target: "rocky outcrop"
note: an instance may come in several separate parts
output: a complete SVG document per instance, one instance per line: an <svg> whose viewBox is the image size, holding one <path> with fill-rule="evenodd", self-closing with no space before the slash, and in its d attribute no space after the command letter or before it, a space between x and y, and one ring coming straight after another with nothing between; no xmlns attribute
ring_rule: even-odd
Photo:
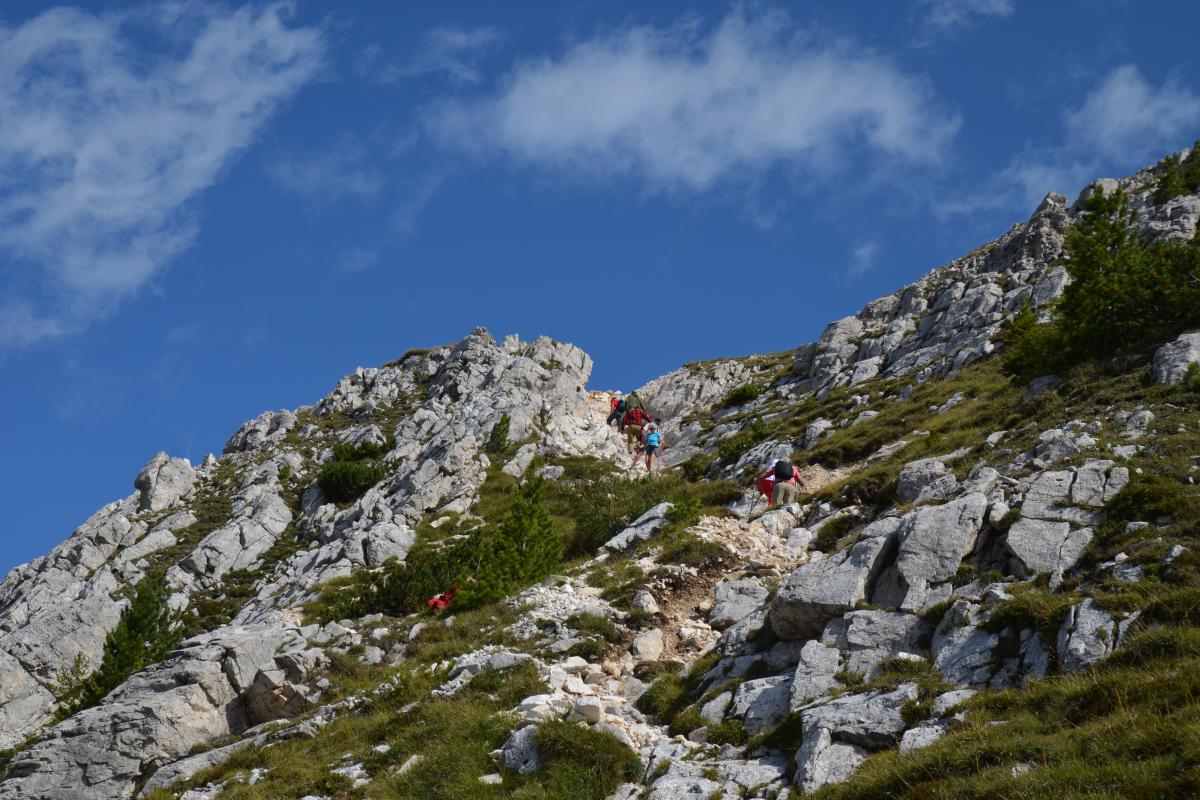
<svg viewBox="0 0 1200 800"><path fill-rule="evenodd" d="M1200 332L1181 334L1177 339L1160 347L1155 354L1152 366L1152 372L1155 383L1161 385L1177 385L1183 382L1192 364L1200 364Z"/></svg>
<svg viewBox="0 0 1200 800"><path fill-rule="evenodd" d="M105 699L101 705L83 711L55 727L50 735L14 759L0 788L0 798L16 800L93 800L97 798L128 798L157 767L187 755L194 747L223 736L235 735L262 720L262 707L251 704L249 691L263 675L271 675L294 693L316 696L301 683L310 668L323 664L323 656L310 650L300 630L278 621L250 628L228 628L188 642L159 665L136 675Z"/></svg>

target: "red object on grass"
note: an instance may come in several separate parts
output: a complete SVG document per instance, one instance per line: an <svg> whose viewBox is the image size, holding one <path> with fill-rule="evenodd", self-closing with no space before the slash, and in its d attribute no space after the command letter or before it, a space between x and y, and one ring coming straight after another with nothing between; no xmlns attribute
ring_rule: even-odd
<svg viewBox="0 0 1200 800"><path fill-rule="evenodd" d="M458 588L458 584L454 584L449 590L434 596L427 601L427 607L435 613L441 612L453 602L455 592Z"/></svg>

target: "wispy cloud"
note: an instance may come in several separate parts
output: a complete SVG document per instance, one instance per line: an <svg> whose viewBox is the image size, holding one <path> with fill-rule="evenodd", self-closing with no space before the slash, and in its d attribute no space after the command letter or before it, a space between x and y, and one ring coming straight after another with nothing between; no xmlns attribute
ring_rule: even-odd
<svg viewBox="0 0 1200 800"><path fill-rule="evenodd" d="M1006 17L1012 15L1015 9L1014 0L919 0L915 7L915 12L926 35L943 35L965 29L977 23L981 18L994 17Z"/></svg>
<svg viewBox="0 0 1200 800"><path fill-rule="evenodd" d="M298 195L308 202L317 205L335 204L348 200L371 200L378 196L384 184L384 177L366 147L353 135L345 135L328 149L317 152L295 153L277 158L267 166L268 175L281 189Z"/></svg>
<svg viewBox="0 0 1200 800"><path fill-rule="evenodd" d="M879 248L876 241L867 241L856 246L851 253L846 273L852 278L860 277L871 269L875 263Z"/></svg>
<svg viewBox="0 0 1200 800"><path fill-rule="evenodd" d="M1013 158L1007 167L993 178L989 190L966 201L952 201L942 206L944 212L968 212L988 208L1032 208L1049 190L1072 196L1095 178L1135 169L1191 142L1200 126L1200 95L1170 77L1157 87L1147 81L1135 65L1123 65L1110 72L1088 93L1081 104L1062 115L1063 135L1060 144L1030 148Z"/></svg>
<svg viewBox="0 0 1200 800"><path fill-rule="evenodd" d="M169 3L160 7L101 14L63 8L52 9L16 27L0 27L0 253L0 273L27 275L19 296L10 296L0 308L0 348L28 345L74 331L108 313L139 290L195 238L198 228L194 202L253 140L264 124L320 67L324 44L320 30L288 26L289 3L235 9L202 3Z"/></svg>
<svg viewBox="0 0 1200 800"><path fill-rule="evenodd" d="M854 43L818 41L798 30L783 12L754 16L735 11L710 30L692 20L669 27L629 27L576 43L557 56L523 61L512 70L495 93L469 100L449 100L427 110L425 132L444 147L583 177L631 177L653 190L702 190L781 166L804 176L829 175L853 159L874 155L891 167L936 164L959 127L959 116L943 108L926 79L904 71L886 57Z"/></svg>
<svg viewBox="0 0 1200 800"><path fill-rule="evenodd" d="M362 76L380 83L391 83L442 72L454 81L471 84L477 83L482 79L478 65L483 56L504 40L503 30L493 26L469 28L445 26L435 28L426 33L409 58L401 63L390 60L380 44L369 45L360 55L355 65L356 72Z"/></svg>

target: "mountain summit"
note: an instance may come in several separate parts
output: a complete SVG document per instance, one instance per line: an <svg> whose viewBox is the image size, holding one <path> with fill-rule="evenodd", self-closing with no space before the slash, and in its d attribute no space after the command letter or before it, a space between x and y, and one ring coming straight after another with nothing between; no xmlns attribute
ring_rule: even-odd
<svg viewBox="0 0 1200 800"><path fill-rule="evenodd" d="M786 352L688 364L635 392L666 439L654 473L607 417L624 394L587 390L592 360L577 347L545 337L527 342L478 329L456 344L411 351L381 367L356 369L314 405L256 416L199 466L160 452L135 476L132 494L100 509L50 554L12 570L0 585L0 800L481 797L689 798L1056 796L1193 796L1200 788L1200 756L1187 733L1200 725L1197 532L1200 528L1200 245L1200 154L1183 154L1121 180L1097 180L1075 201L1049 194L1030 218L988 244L827 327L819 340ZM807 483L797 503L769 508L758 481L778 459L796 464Z"/></svg>

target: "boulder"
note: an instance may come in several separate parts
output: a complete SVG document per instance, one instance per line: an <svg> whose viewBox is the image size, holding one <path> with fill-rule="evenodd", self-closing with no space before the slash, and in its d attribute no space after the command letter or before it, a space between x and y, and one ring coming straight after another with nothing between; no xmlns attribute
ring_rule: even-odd
<svg viewBox="0 0 1200 800"><path fill-rule="evenodd" d="M904 503L909 503L930 500L941 500L952 496L957 485L957 480L945 462L960 457L962 453L958 452L947 455L932 457L910 462L902 467L898 475L896 493L899 500Z"/></svg>
<svg viewBox="0 0 1200 800"><path fill-rule="evenodd" d="M196 479L196 474L189 461L182 458L171 458L164 452L160 452L144 466L135 479L134 486L139 492L138 511L159 511L169 507L190 492Z"/></svg>
<svg viewBox="0 0 1200 800"><path fill-rule="evenodd" d="M715 588L715 602L708 618L709 624L714 628L720 630L728 627L743 619L756 610L765 602L768 596L768 590L757 581L752 579L743 579L732 581L720 581Z"/></svg>
<svg viewBox="0 0 1200 800"><path fill-rule="evenodd" d="M1136 620L1136 615L1119 623L1109 614L1088 598L1070 609L1057 634L1057 651L1060 663L1064 671L1077 672L1091 665L1111 653L1120 643L1126 631Z"/></svg>
<svg viewBox="0 0 1200 800"><path fill-rule="evenodd" d="M498 751L493 754L498 763L521 775L528 775L534 773L541 767L542 757L537 742L538 725L526 725L511 734Z"/></svg>
<svg viewBox="0 0 1200 800"><path fill-rule="evenodd" d="M821 728L805 736L802 746L796 753L795 760L797 765L794 782L805 793L813 793L827 784L844 782L849 779L869 754L867 750L854 744L834 740L829 730Z"/></svg>
<svg viewBox="0 0 1200 800"><path fill-rule="evenodd" d="M754 735L783 721L789 713L791 675L782 675L746 681L739 685L733 697L727 716L740 719L747 733Z"/></svg>
<svg viewBox="0 0 1200 800"><path fill-rule="evenodd" d="M979 605L960 598L954 602L943 617L935 632L931 647L934 668L947 680L959 685L984 685L991 678L993 666L993 654L999 643L999 635L985 631L982 626L986 618Z"/></svg>
<svg viewBox="0 0 1200 800"><path fill-rule="evenodd" d="M1173 341L1163 345L1155 352L1152 368L1154 382L1159 385L1177 385L1183 382L1191 365L1200 363L1200 332L1184 333Z"/></svg>
<svg viewBox="0 0 1200 800"><path fill-rule="evenodd" d="M665 648L663 631L659 629L650 629L637 635L632 642L631 651L639 660L648 661L654 661L658 660Z"/></svg>
<svg viewBox="0 0 1200 800"><path fill-rule="evenodd" d="M983 494L969 494L945 505L920 507L905 514L898 530L899 545L894 565L880 580L880 586L872 595L872 602L879 605L895 607L908 611L921 611L949 597L951 580L957 572L963 558L972 551L983 523L988 504Z"/></svg>
<svg viewBox="0 0 1200 800"><path fill-rule="evenodd" d="M1049 573L1052 589L1060 583L1064 574L1076 564L1093 537L1091 528L1073 529L1069 522L1053 522L1022 517L1012 524L1006 536L1006 546L1011 555L1010 570L1021 577L1028 577L1040 573Z"/></svg>
<svg viewBox="0 0 1200 800"><path fill-rule="evenodd" d="M881 662L904 653L913 654L921 650L921 641L931 633L931 626L920 617L913 614L880 610L860 610L846 613L836 628L833 638L837 647L845 653L845 666L848 672L859 674L870 680L877 676L877 668Z"/></svg>
<svg viewBox="0 0 1200 800"><path fill-rule="evenodd" d="M667 523L666 513L673 508L673 504L665 502L657 505L647 511L628 527L605 543L604 547L611 552L618 553L626 552L637 544L647 540L661 527Z"/></svg>
<svg viewBox="0 0 1200 800"><path fill-rule="evenodd" d="M817 637L827 622L866 600L872 584L885 564L894 546L894 538L890 534L864 538L846 550L827 557L812 560L790 573L778 589L770 605L769 620L774 632L782 639L804 639Z"/></svg>
<svg viewBox="0 0 1200 800"><path fill-rule="evenodd" d="M834 647L827 646L816 640L810 640L804 644L792 678L789 708L793 713L814 699L824 696L832 689L841 685L835 676L842 668L842 657L840 651Z"/></svg>

